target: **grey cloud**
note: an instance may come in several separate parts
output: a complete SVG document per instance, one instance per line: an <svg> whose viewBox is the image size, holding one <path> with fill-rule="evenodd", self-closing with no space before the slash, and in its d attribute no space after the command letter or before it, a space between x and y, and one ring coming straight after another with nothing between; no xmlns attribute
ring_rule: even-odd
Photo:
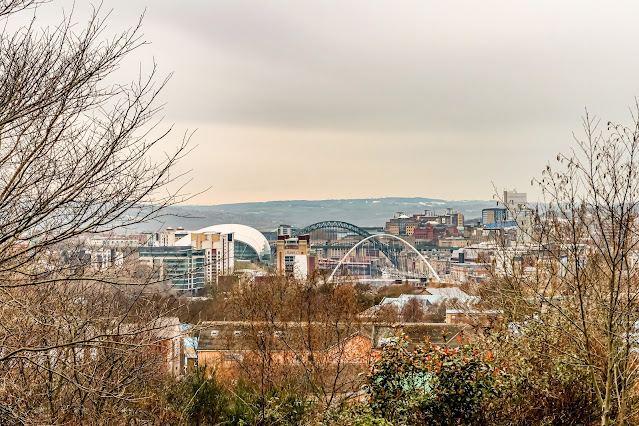
<svg viewBox="0 0 639 426"><path fill-rule="evenodd" d="M639 8L637 3L595 4L576 1L550 2L475 1L439 2L421 0L394 2L365 0L335 1L268 0L198 0L133 2L120 0L104 0L103 9L115 9L111 20L118 27L132 23L146 6L145 30L152 44L147 54L155 56L163 70L175 70L174 80L165 95L169 115L181 120L198 120L220 124L390 130L456 129L469 131L541 123L569 123L573 126L584 105L606 114L610 105L626 106L638 92L639 57L632 46L639 32L634 22Z"/></svg>
<svg viewBox="0 0 639 426"><path fill-rule="evenodd" d="M628 118L627 107L639 93L639 56L636 51L638 2L521 1L333 0L312 1L300 0L104 0L103 9L114 9L108 28L117 29L132 25L146 7L147 11L143 29L150 45L136 52L121 68L125 75L156 58L161 72L176 71L162 97L167 121L200 128L193 141L201 145L185 167L192 167L203 189L216 181L214 191L198 202L207 203L274 199L401 195L447 198L490 198L493 185L522 186L571 141L571 130L578 130L584 106L607 120ZM296 158L313 158L314 185L278 174L264 178L282 158L281 152ZM51 2L45 10L55 10L73 0ZM238 174L236 160L240 158L247 171ZM375 170L379 178L359 179ZM219 176L232 176L221 184L217 180ZM86 10L88 4L77 2L77 8ZM401 193L395 180L402 176Z"/></svg>
<svg viewBox="0 0 639 426"><path fill-rule="evenodd" d="M175 107L183 116L221 123L372 129L472 129L564 120L574 120L585 105L627 104L638 90L634 76L639 72L639 57L633 53L631 41L636 35L633 14L626 8L583 5L577 2L535 2L458 2L439 5L434 2L371 2L233 1L185 2L176 10L175 3L155 2L149 6L148 26L173 30L176 37L184 35L201 41L208 50L198 52L201 70L178 69L176 77L190 95L187 108ZM205 83L193 75L205 76Z"/></svg>

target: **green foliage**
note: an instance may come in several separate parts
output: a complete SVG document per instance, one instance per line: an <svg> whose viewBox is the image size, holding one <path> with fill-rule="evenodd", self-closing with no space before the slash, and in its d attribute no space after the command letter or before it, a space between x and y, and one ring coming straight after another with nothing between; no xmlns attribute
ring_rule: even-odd
<svg viewBox="0 0 639 426"><path fill-rule="evenodd" d="M238 425L299 425L303 423L309 412L311 405L304 396L285 386L281 386L265 393L261 392L257 386L240 380L232 388L227 388L216 379L215 375L207 378L203 369L198 369L180 381L169 387L165 395L167 403L181 422L197 425L215 425L219 424Z"/></svg>
<svg viewBox="0 0 639 426"><path fill-rule="evenodd" d="M588 369L581 365L575 364L574 359L557 351L549 352L548 345L560 349L565 347L562 333L534 322L521 323L516 333L506 330L488 336L484 336L481 343L487 347L499 347L496 357L497 361L508 373L508 380L503 380L503 390L499 398L493 399L485 409L489 413L490 424L517 425L539 424L546 425L586 425L598 422L599 408L589 375ZM546 325L551 321L547 318Z"/></svg>
<svg viewBox="0 0 639 426"><path fill-rule="evenodd" d="M533 358L521 361L521 369L506 382L501 397L490 402L486 409L491 424L512 425L527 425L531 424L548 425L583 425L594 424L598 419L598 407L587 376L583 370L569 366L553 360ZM537 366L531 366L532 362L537 362Z"/></svg>
<svg viewBox="0 0 639 426"><path fill-rule="evenodd" d="M284 384L265 393L261 392L257 386L240 380L233 390L233 397L228 416L229 424L246 425L298 425L302 424L311 407L311 403L307 401L305 397Z"/></svg>
<svg viewBox="0 0 639 426"><path fill-rule="evenodd" d="M322 426L332 426L336 425L345 426L392 426L393 424L382 417L376 416L369 405L365 403L357 403L353 404L344 404L334 409L330 409L325 412L318 424Z"/></svg>
<svg viewBox="0 0 639 426"><path fill-rule="evenodd" d="M536 346L543 337L552 342L553 335L542 335L533 325L525 329L527 339L511 333L501 335L496 339L485 339L477 342L487 349L467 345L452 349L440 347L427 342L412 349L407 337L401 334L386 345L366 376L364 388L368 395L367 401L345 403L325 410L311 402L308 391L291 380L285 380L265 389L254 383L240 380L232 385L221 384L215 377L207 378L202 370L198 370L174 384L166 391L165 398L173 414L167 423L203 425L208 424L243 425L290 425L317 424L323 426L383 426L484 424L505 425L578 425L591 424L598 418L598 407L584 369L556 357L548 357ZM489 348L499 348L494 357Z"/></svg>
<svg viewBox="0 0 639 426"><path fill-rule="evenodd" d="M221 384L217 381L215 377L207 378L203 369L198 369L172 386L167 390L166 397L167 403L178 412L179 412L182 418L193 424L218 424L227 418L230 400L227 392Z"/></svg>
<svg viewBox="0 0 639 426"><path fill-rule="evenodd" d="M482 404L489 398L493 398L499 394L498 390L503 373L496 367L491 353L481 354L472 346L468 345L453 349L440 347L427 341L411 350L406 336L400 334L384 347L382 354L375 361L367 378L365 387L370 397L370 407L376 416L383 417L394 424L422 424L437 425L460 424L475 424L482 420Z"/></svg>

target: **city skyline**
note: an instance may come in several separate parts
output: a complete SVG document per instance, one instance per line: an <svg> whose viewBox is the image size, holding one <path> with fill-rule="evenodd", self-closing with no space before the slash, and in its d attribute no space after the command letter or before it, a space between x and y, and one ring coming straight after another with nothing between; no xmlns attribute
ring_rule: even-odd
<svg viewBox="0 0 639 426"><path fill-rule="evenodd" d="M451 200L492 199L493 189L514 188L537 196L529 182L561 151L566 153L572 145L572 132L579 134L584 107L607 121L629 122L629 109L639 88L636 78L639 62L629 42L634 34L632 19L639 6L628 2L615 4L538 2L524 5L505 2L438 4L428 2L378 3L365 2L195 1L175 2L104 0L102 12L113 10L107 21L107 34L129 27L144 13L143 40L151 42L123 64L121 73L149 69L155 57L160 75L175 74L160 98L165 103L164 123L174 123L174 131L161 145L170 153L185 131L198 129L191 141L196 147L175 171L192 170L188 193L210 190L191 199L188 204L205 205L272 200L369 198L416 196ZM41 5L37 19L54 21L61 16L61 3L69 12L71 1ZM79 24L84 21L89 4L75 4ZM277 172L283 167L299 167L298 176Z"/></svg>
<svg viewBox="0 0 639 426"><path fill-rule="evenodd" d="M639 424L639 97L639 61L634 44L639 3L471 1L203 0L5 0L0 3L0 275L0 424L361 425L456 425Z"/></svg>

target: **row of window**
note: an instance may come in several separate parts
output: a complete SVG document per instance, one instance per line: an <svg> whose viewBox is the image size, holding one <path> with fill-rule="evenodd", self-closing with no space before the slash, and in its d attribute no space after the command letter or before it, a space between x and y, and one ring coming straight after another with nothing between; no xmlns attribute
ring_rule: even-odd
<svg viewBox="0 0 639 426"><path fill-rule="evenodd" d="M220 330L211 330L211 337L215 337L219 336L220 332ZM240 330L233 330L233 335L237 337L242 335L242 331ZM273 333L274 337L280 337L283 335L282 331L278 330ZM262 337L266 334L262 331L258 331L257 334L258 336Z"/></svg>

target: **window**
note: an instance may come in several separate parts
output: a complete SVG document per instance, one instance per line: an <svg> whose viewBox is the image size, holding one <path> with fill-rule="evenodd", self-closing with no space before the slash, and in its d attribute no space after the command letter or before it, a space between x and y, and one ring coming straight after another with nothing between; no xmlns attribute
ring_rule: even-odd
<svg viewBox="0 0 639 426"><path fill-rule="evenodd" d="M236 330L233 332L234 336L238 337L236 336L241 336L242 332L243 331L237 330Z"/></svg>
<svg viewBox="0 0 639 426"><path fill-rule="evenodd" d="M213 337L217 337L219 334L219 330L211 330L211 336Z"/></svg>
<svg viewBox="0 0 639 426"><path fill-rule="evenodd" d="M227 352L223 355L225 355L225 361L235 361L240 362L244 359L243 358L242 354L237 353L233 352Z"/></svg>

